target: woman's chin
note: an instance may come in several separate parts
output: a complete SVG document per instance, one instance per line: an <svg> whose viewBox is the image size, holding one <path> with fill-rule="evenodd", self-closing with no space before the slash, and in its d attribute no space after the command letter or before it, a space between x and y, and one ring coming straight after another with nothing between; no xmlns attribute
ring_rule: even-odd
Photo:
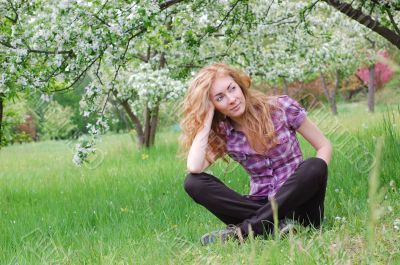
<svg viewBox="0 0 400 265"><path fill-rule="evenodd" d="M244 113L244 108L242 108L238 110L233 112L229 115L230 117L235 118L241 117Z"/></svg>

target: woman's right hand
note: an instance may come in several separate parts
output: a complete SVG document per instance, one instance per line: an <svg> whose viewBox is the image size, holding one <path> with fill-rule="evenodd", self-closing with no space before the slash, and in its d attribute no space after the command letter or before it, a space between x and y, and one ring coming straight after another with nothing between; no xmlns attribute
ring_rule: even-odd
<svg viewBox="0 0 400 265"><path fill-rule="evenodd" d="M215 112L215 107L212 102L209 101L208 104L208 109L205 120L205 124L207 127L207 125L211 127L212 122Z"/></svg>
<svg viewBox="0 0 400 265"><path fill-rule="evenodd" d="M205 118L203 126L197 133L195 137L189 150L187 162L187 168L189 172L194 173L200 173L204 171L210 164L206 158L206 151L208 144L208 139L214 115L215 109L214 105L210 101L208 104L208 109Z"/></svg>

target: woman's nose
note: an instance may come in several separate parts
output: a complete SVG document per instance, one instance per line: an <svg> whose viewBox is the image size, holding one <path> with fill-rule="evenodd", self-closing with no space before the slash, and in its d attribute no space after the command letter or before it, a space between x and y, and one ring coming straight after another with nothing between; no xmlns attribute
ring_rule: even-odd
<svg viewBox="0 0 400 265"><path fill-rule="evenodd" d="M235 101L235 97L233 95L229 95L227 96L228 98L228 102L231 103Z"/></svg>

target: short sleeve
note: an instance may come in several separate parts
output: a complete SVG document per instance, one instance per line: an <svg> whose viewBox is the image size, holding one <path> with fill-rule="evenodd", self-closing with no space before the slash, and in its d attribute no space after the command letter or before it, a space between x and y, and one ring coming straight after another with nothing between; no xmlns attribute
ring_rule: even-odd
<svg viewBox="0 0 400 265"><path fill-rule="evenodd" d="M294 130L298 129L307 116L307 113L303 107L295 100L286 95L284 96L280 96L278 97L278 101L280 104L286 116L288 127Z"/></svg>

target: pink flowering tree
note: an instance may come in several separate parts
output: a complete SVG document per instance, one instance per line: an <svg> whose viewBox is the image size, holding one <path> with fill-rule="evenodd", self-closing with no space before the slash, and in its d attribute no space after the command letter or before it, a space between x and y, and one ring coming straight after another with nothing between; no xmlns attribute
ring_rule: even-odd
<svg viewBox="0 0 400 265"><path fill-rule="evenodd" d="M386 64L382 62L378 62L374 64L375 74L374 72L375 78L375 85L377 89L381 88L388 82L389 82L392 77L394 73L392 69ZM363 67L358 69L356 74L364 83L364 84L368 85L370 80L369 73L369 68L367 67ZM389 59L389 55L386 49L382 51L379 51L378 56L378 61L379 59L380 58L385 59Z"/></svg>

